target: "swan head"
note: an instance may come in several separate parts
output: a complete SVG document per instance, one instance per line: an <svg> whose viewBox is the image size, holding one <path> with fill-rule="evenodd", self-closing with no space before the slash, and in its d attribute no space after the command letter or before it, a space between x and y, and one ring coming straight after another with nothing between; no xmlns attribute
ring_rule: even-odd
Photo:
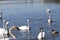
<svg viewBox="0 0 60 40"><path fill-rule="evenodd" d="M43 28L41 26L40 29L41 33L43 30Z"/></svg>
<svg viewBox="0 0 60 40"><path fill-rule="evenodd" d="M19 27L16 27L17 30L20 31Z"/></svg>
<svg viewBox="0 0 60 40"><path fill-rule="evenodd" d="M31 20L29 19L27 19L27 22L31 22Z"/></svg>

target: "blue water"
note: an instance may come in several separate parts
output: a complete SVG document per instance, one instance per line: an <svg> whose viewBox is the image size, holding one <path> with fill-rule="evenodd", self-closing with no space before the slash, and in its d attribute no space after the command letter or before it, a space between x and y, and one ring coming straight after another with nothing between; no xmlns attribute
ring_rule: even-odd
<svg viewBox="0 0 60 40"><path fill-rule="evenodd" d="M3 12L3 19L4 19L10 22L9 27L8 25L9 28L15 25L16 26L28 25L27 24L27 19L30 18L31 20L30 26L31 28L31 33L30 34L26 33L23 33L19 31L15 31L15 36L16 34L17 38L16 40L37 40L37 38L39 31L40 26L42 26L44 30L46 33L46 40L53 40L53 38L51 36L51 30L54 29L55 29L55 30L60 32L60 3L52 3L48 2L50 3L40 2L42 3L0 3L0 12ZM52 19L54 22L50 25L49 26L47 22L48 16L46 14L46 8L50 8L52 12L51 15L52 15ZM55 39L58 40L60 39L60 34L56 36ZM12 38L11 40L13 40ZM29 38L29 36L30 36L30 37Z"/></svg>

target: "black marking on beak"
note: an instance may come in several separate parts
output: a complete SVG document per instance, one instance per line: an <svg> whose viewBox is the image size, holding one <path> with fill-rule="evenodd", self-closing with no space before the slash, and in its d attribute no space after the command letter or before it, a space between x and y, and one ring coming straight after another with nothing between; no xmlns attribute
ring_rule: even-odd
<svg viewBox="0 0 60 40"><path fill-rule="evenodd" d="M21 30L17 27L15 28L19 31Z"/></svg>

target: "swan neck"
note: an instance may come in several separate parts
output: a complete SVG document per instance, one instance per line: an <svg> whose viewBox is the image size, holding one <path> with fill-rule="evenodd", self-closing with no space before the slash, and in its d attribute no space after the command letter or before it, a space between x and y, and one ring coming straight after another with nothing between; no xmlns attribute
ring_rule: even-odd
<svg viewBox="0 0 60 40"><path fill-rule="evenodd" d="M6 23L5 19L4 21L3 19L3 28L6 30L8 30Z"/></svg>
<svg viewBox="0 0 60 40"><path fill-rule="evenodd" d="M15 35L12 33L13 32L11 31L16 29L12 29L15 27L11 27L9 30L9 34L15 39L16 39Z"/></svg>
<svg viewBox="0 0 60 40"><path fill-rule="evenodd" d="M29 28L30 25L30 24L31 23L27 22Z"/></svg>

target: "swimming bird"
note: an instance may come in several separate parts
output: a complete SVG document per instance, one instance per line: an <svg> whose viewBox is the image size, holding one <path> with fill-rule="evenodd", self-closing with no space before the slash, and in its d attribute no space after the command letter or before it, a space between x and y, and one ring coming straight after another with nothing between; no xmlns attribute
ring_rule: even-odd
<svg viewBox="0 0 60 40"><path fill-rule="evenodd" d="M52 31L53 32L51 32L53 36L57 36L55 35L59 34L59 32L54 30L53 28Z"/></svg>
<svg viewBox="0 0 60 40"><path fill-rule="evenodd" d="M47 8L46 9L46 15L49 15L47 16L51 15L51 9Z"/></svg>
<svg viewBox="0 0 60 40"><path fill-rule="evenodd" d="M24 26L18 27L21 31L26 32L24 31L29 31L30 29L30 19L28 19L27 22L28 26Z"/></svg>
<svg viewBox="0 0 60 40"><path fill-rule="evenodd" d="M0 28L0 38L4 38L3 39L7 37L8 32L9 31L3 28ZM6 22L7 23L4 22L2 23L5 23L5 26L4 27L8 25L10 23Z"/></svg>
<svg viewBox="0 0 60 40"><path fill-rule="evenodd" d="M49 25L53 22L50 15L48 17L48 23Z"/></svg>
<svg viewBox="0 0 60 40"><path fill-rule="evenodd" d="M44 32L42 27L41 26L40 31L38 35L38 40L42 40L45 39L45 32Z"/></svg>
<svg viewBox="0 0 60 40"><path fill-rule="evenodd" d="M59 33L59 32L54 30L53 28L51 32L51 33L53 40L55 40L55 38Z"/></svg>
<svg viewBox="0 0 60 40"><path fill-rule="evenodd" d="M46 12L49 13L51 13L51 10L48 8L46 8Z"/></svg>

